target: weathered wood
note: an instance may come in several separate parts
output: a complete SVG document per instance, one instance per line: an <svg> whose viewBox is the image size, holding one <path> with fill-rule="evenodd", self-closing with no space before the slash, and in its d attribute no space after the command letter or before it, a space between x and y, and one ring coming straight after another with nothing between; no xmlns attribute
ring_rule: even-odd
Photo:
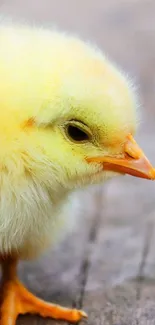
<svg viewBox="0 0 155 325"><path fill-rule="evenodd" d="M90 267L83 300L83 308L88 311L89 317L88 325L99 324L109 325L116 324L141 324L141 315L145 308L144 299L141 299L141 295L144 271L151 245L151 240L153 233L149 223L137 223L137 220L132 215L136 207L136 200L132 207L130 202L127 202L128 198L124 193L123 202L120 196L113 197L113 184L110 184L107 193L107 197L104 198L106 205L104 208L104 218L102 218L95 244L90 257ZM128 209L123 217L121 213L116 215L115 202L117 200L118 207L121 204L122 211ZM121 180L117 180L117 189L121 188ZM135 191L133 184L130 188L131 191ZM143 214L142 218L146 216ZM138 208L137 213L138 216Z"/></svg>
<svg viewBox="0 0 155 325"><path fill-rule="evenodd" d="M69 306L83 307L89 314L87 324L92 325L155 325L155 201L154 197L155 189L154 183L127 177L120 179L116 179L105 186L104 194L96 189L89 194L81 194L81 204L87 205L87 212L81 214L80 224L77 230L72 234L57 248L53 251L48 252L46 256L37 262L25 263L20 264L19 273L21 278L28 288L42 298ZM34 1L6 0L0 2L3 6L3 11L14 16L38 22L55 22L61 27L75 32L98 43L107 53L134 76L140 84L142 100L144 104L145 118L138 139L148 155L155 164L155 146L153 145L155 137L155 103L154 88L155 44L154 40L155 30L155 0L107 0L64 1L38 0ZM68 324L51 320L44 320L38 317L24 316L17 321L18 325L49 325ZM87 322L83 321L83 325Z"/></svg>

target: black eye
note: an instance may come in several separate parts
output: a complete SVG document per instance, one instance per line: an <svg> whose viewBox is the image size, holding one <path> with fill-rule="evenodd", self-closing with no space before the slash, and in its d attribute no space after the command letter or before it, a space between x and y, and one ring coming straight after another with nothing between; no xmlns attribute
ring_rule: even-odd
<svg viewBox="0 0 155 325"><path fill-rule="evenodd" d="M85 142L90 140L90 136L86 130L85 131L84 127L80 127L79 125L72 124L68 124L66 128L66 132L67 134L70 139L71 140L78 143L79 142Z"/></svg>

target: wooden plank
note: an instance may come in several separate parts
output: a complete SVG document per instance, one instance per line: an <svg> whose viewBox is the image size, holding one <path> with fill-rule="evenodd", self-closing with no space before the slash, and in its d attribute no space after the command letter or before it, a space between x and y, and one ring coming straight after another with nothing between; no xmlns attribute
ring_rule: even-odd
<svg viewBox="0 0 155 325"><path fill-rule="evenodd" d="M54 251L50 251L44 258L37 262L23 263L20 267L19 273L25 284L37 295L50 301L57 302L69 306L73 305L79 307L83 306L89 314L88 325L155 325L155 310L154 306L155 296L154 282L155 274L153 234L151 231L154 227L154 184L131 178L126 178L112 182L106 187L106 197L91 194L90 198L81 196L81 201L88 202L89 209L85 215L81 214L83 221L80 228L70 236ZM113 0L106 1L100 0L95 1L89 0L83 1L79 0L76 5L72 0L67 0L67 2L46 0L35 0L32 6L32 1L4 0L3 5L4 11L16 17L45 22L56 21L60 27L74 31L97 42L106 52L132 74L136 76L141 85L142 95L146 109L145 120L145 127L140 133L138 138L150 158L155 162L155 147L151 144L150 139L154 139L155 135L154 130L155 106L154 93L154 75L152 71L155 61L155 44L154 40L155 24L154 14L155 8L154 0L121 0L117 1ZM20 318L17 325L47 325L65 324L49 320L43 320L37 317L24 316ZM98 213L95 212L96 203L98 207Z"/></svg>
<svg viewBox="0 0 155 325"><path fill-rule="evenodd" d="M142 200L131 200L138 197L137 188L132 180L119 179L114 182L111 182L108 187L103 201L104 209L104 217L100 218L101 222L94 245L89 257L90 268L84 292L83 303L83 307L89 315L88 325L101 324L107 325L118 324L134 324L144 324L151 325L155 323L151 323L153 318L154 313L149 314L149 310L152 310L153 300L150 299L150 304L145 305L146 302L143 296L141 299L142 283L143 277L151 247L151 239L153 235L152 229L155 225L155 219L150 225L150 218L147 220L147 212L144 208L146 203L146 194L144 186L139 192ZM148 197L153 200L153 191ZM124 181L128 186L126 187Z"/></svg>

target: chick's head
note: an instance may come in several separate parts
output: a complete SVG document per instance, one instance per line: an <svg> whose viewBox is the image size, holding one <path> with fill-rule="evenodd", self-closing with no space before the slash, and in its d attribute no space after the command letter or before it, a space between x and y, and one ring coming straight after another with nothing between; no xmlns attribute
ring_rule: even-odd
<svg viewBox="0 0 155 325"><path fill-rule="evenodd" d="M105 60L101 63L94 59L90 63L81 64L74 72L73 70L70 76L68 72L61 81L61 86L55 99L57 102L55 106L55 112L51 109L50 102L43 114L38 116L39 123L37 133L39 130L41 141L49 161L54 165L54 169L63 185L69 187L74 187L86 185L90 183L98 183L119 173L113 171L104 169L104 164L93 161L86 160L93 157L115 157L120 158L124 156L124 145L129 134L134 134L137 127L136 101L128 83L118 70L116 69ZM96 66L100 63L100 69ZM53 116L49 118L48 114Z"/></svg>
<svg viewBox="0 0 155 325"><path fill-rule="evenodd" d="M147 178L154 178L154 173L149 163L133 138L137 128L137 103L131 84L123 74L97 49L75 38L59 34L40 31L38 36L34 33L28 34L27 38L31 38L30 45L33 41L33 50L30 51L29 41L25 42L25 50L22 43L23 54L22 61L16 57L17 64L16 70L16 79L9 89L8 105L16 107L23 125L23 145L22 150L28 171L39 178L45 183L49 183L53 190L62 188L68 190L92 183L99 183L119 173L126 173L136 176ZM9 79L13 78L14 74L9 71Z"/></svg>

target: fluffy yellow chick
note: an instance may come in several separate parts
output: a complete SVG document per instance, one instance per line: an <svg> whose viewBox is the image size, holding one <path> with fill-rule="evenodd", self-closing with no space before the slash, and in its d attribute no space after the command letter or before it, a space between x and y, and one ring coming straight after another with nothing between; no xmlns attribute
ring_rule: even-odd
<svg viewBox="0 0 155 325"><path fill-rule="evenodd" d="M0 30L0 137L1 141L0 152L0 252L3 274L1 316L1 325L14 325L19 314L32 313L37 313L43 316L75 322L86 316L83 311L64 308L60 306L41 301L28 292L18 280L16 273L16 264L19 259L28 259L37 257L50 245L53 240L70 222L68 218L70 206L69 199L70 195L75 189L89 184L103 182L107 179L118 174L129 174L154 180L154 170L136 143L133 138L137 125L136 100L129 82L125 77L98 49L75 38L64 34L42 29L16 25L1 25Z"/></svg>

